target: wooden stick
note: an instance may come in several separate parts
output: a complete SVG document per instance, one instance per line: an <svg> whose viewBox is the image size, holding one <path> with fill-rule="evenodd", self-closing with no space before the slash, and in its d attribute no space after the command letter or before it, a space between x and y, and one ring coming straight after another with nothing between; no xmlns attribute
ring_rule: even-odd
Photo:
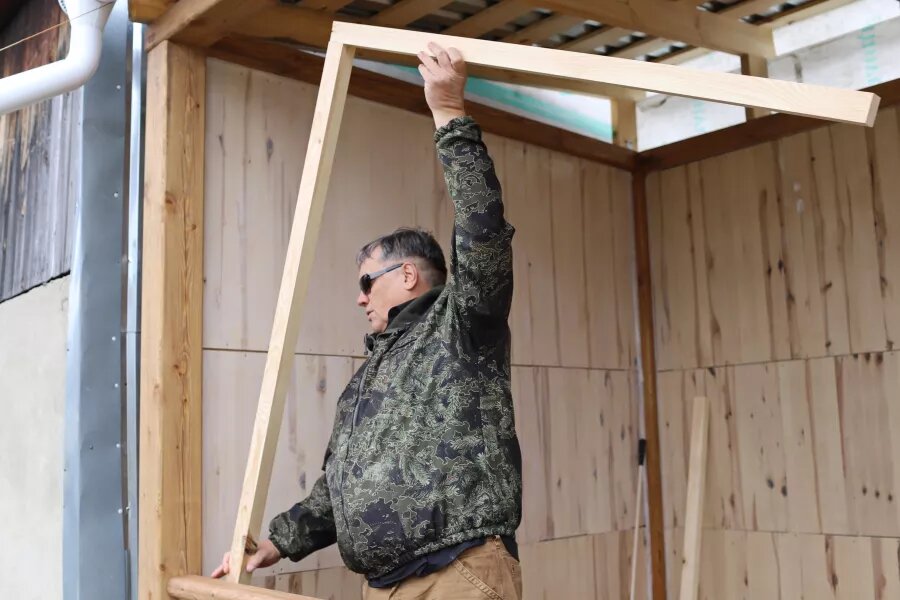
<svg viewBox="0 0 900 600"><path fill-rule="evenodd" d="M708 423L709 410L707 397L695 397L693 405L690 457L685 520L683 560L681 577L680 600L696 600L698 596L703 512L704 504L707 455Z"/></svg>
<svg viewBox="0 0 900 600"><path fill-rule="evenodd" d="M635 596L637 569L640 519L642 511L642 490L644 471L644 463L646 448L646 440L642 439L639 441L638 454L638 481L634 508L635 516L633 533L632 556L630 587L629 600L635 600Z"/></svg>
<svg viewBox="0 0 900 600"><path fill-rule="evenodd" d="M175 577L169 580L167 592L171 597L182 600L317 600L313 597L305 596L219 580L194 575L190 576Z"/></svg>
<svg viewBox="0 0 900 600"><path fill-rule="evenodd" d="M469 64L537 74L547 78L549 84L555 79L579 80L616 85L729 104L754 107L854 124L873 125L878 105L878 97L871 93L726 73L709 72L681 67L497 42L348 23L334 22L331 38L350 46L404 55L415 55L433 41L445 46L457 47Z"/></svg>
<svg viewBox="0 0 900 600"><path fill-rule="evenodd" d="M234 582L246 581L249 577L245 569L245 547L254 544L259 531L266 502L277 441L282 421L284 405L304 303L306 297L324 206L352 65L354 50L337 41L328 45L309 141L275 314L246 470L231 549L231 570L227 578Z"/></svg>

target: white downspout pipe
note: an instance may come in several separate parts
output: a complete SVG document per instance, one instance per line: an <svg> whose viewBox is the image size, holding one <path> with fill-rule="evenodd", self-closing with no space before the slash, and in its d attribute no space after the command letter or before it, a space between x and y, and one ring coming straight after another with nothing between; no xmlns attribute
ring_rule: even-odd
<svg viewBox="0 0 900 600"><path fill-rule="evenodd" d="M102 33L115 0L59 0L60 4L71 20L71 34L68 53L65 59L0 79L0 116L32 104L75 89L83 85L95 72L99 64L102 42Z"/></svg>

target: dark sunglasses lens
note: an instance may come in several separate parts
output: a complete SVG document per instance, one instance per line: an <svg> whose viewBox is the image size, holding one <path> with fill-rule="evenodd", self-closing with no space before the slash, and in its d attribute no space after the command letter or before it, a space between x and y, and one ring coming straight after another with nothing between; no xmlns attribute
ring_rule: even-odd
<svg viewBox="0 0 900 600"><path fill-rule="evenodd" d="M362 292L367 295L371 292L372 280L371 278L367 273L360 278L359 284Z"/></svg>

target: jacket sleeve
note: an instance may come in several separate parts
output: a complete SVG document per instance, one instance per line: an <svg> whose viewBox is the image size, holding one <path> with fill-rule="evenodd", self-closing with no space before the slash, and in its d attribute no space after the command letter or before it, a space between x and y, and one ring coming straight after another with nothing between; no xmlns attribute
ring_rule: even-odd
<svg viewBox="0 0 900 600"><path fill-rule="evenodd" d="M316 551L336 542L336 533L332 505L325 474L323 474L316 482L307 498L297 503L291 508L273 518L269 526L269 538L283 557L289 558L296 562Z"/></svg>
<svg viewBox="0 0 900 600"><path fill-rule="evenodd" d="M483 141L480 128L470 116L453 120L435 133L438 156L443 168L446 184L455 209L450 275L448 285L455 294L463 312L476 319L483 318L506 321L510 310L513 286L511 241L515 229L505 220L500 184L491 158Z"/></svg>

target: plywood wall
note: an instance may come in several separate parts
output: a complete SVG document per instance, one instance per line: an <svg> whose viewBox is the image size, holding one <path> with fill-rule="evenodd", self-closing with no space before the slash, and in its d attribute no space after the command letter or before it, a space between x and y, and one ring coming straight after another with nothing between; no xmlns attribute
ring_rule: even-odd
<svg viewBox="0 0 900 600"><path fill-rule="evenodd" d="M900 598L900 351L894 349L900 337L900 109L881 110L875 129L832 126L658 173L648 178L661 434L668 565L677 565L683 524L690 398L703 393L711 399L710 435L702 589L704 598ZM670 590L679 573L669 568Z"/></svg>
<svg viewBox="0 0 900 600"><path fill-rule="evenodd" d="M513 384L518 432L523 446L525 488L524 519L519 533L528 597L619 598L627 583L632 538L625 531L633 524L638 406L633 373L634 327L632 289L633 249L629 174L580 159L490 135L486 140L499 170L509 220L515 225L515 296L510 321L513 332ZM216 61L209 61L208 78L205 234L203 512L204 570L211 570L230 540L275 303L315 98L316 87ZM362 244L403 224L431 228L446 248L451 229L452 210L437 163L432 140L433 124L424 117L350 97L344 119L281 434L266 519L304 497L318 476L337 397L362 357L365 321L357 306L355 253ZM334 547L296 564L285 562L268 571L261 583L323 597L353 598L360 591L360 578L345 571Z"/></svg>

